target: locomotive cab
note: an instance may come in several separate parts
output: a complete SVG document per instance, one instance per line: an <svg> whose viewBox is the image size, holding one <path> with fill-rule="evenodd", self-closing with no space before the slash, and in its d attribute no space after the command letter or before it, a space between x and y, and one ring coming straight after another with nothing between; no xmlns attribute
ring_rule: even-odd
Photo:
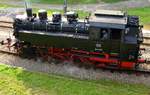
<svg viewBox="0 0 150 95"><path fill-rule="evenodd" d="M115 53L119 55L120 53L120 47L123 35L123 31L125 30L126 22L126 18L125 13L124 13L120 11L113 11L103 10L100 10L96 11L90 19L89 21L90 23L90 36L91 40L97 40L97 44L98 44L102 47L95 47L97 48L103 51L103 52L110 53ZM96 31L98 32L95 32Z"/></svg>
<svg viewBox="0 0 150 95"><path fill-rule="evenodd" d="M119 11L115 11L99 10L101 11L96 11L94 15L90 19L90 30L89 28L90 34L90 39L96 42L97 43L96 47L97 49L109 54L117 54L119 59L123 61L126 61L137 62L139 55L139 47L142 41L142 33L141 28L143 28L139 25L139 21L138 17L132 16L127 16L126 13Z"/></svg>

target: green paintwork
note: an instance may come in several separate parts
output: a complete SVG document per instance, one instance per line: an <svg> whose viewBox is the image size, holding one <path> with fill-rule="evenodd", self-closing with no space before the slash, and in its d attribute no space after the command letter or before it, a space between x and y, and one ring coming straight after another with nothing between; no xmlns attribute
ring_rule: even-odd
<svg viewBox="0 0 150 95"><path fill-rule="evenodd" d="M82 50L90 51L94 51L96 47L96 42L99 42L97 43L101 44L101 48L96 48L98 49L102 49L103 51L104 52L110 54L110 53L114 53L119 54L120 57L118 57L122 59L120 60L129 61L136 61L138 56L138 51L137 53L138 49L137 51L138 44L128 44L124 43L119 40L114 40L110 39L106 40L101 40L97 41L93 40L90 39L86 40L88 39L83 39L67 37L54 36L42 35L29 33L25 33L19 32L19 37L18 39L22 41L30 42L33 45L41 46L45 46L61 48L74 48ZM130 60L129 59L129 55L131 55L135 57L134 59Z"/></svg>
<svg viewBox="0 0 150 95"><path fill-rule="evenodd" d="M91 50L94 50L95 48L96 43L93 41L84 39L80 39L68 37L62 37L56 36L58 37L54 36L43 35L24 33L19 32L19 40L29 42L32 44L42 46L46 46L44 45L52 47L65 48L69 48L73 47L71 48L76 48L84 50L89 50L87 51Z"/></svg>

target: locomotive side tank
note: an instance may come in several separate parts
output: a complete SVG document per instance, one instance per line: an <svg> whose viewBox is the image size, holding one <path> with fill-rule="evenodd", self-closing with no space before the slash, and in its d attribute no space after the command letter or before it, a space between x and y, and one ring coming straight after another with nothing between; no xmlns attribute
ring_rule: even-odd
<svg viewBox="0 0 150 95"><path fill-rule="evenodd" d="M108 62L111 67L116 66L117 68L121 67L122 68L131 69L135 68L135 66L141 62L145 62L143 60L139 59L139 47L142 41L142 33L141 28L143 27L139 25L139 18L136 16L131 16L126 14L126 13L119 11L101 10L97 11L90 17L83 20L79 20L78 18L78 14L74 12L67 12L63 18L60 13L56 12L52 14L52 20L49 20L47 16L47 12L43 10L38 12L39 16L37 19L36 14L33 15L31 10L27 9L27 17L23 18L22 16L19 16L14 19L14 34L16 38L17 39L21 42L22 41L28 43L33 46L44 47L50 47L68 49L80 50L88 52L94 52L99 54L103 53L105 58L102 60L103 64L104 64ZM114 59L117 61L106 61L105 59L108 59L109 60ZM101 61L101 59L100 55L96 55ZM93 58L95 55L92 56ZM32 17L30 15L32 14ZM96 58L95 61L97 60Z"/></svg>

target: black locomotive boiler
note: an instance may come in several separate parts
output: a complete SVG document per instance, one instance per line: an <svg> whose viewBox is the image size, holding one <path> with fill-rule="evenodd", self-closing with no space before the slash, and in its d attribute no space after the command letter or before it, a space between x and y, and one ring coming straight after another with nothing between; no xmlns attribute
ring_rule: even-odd
<svg viewBox="0 0 150 95"><path fill-rule="evenodd" d="M32 57L41 56L47 60L50 57L55 58L59 60L70 60L86 65L105 68L122 69L136 69L136 66L146 61L140 58L140 45L143 41L142 34L142 27L139 23L139 18L136 16L129 15L125 13L120 11L102 10L96 11L93 15L82 20L78 18L78 14L74 12L67 12L63 15L58 12L54 12L51 19L47 16L47 12L44 10L39 10L38 14L32 13L32 9L29 8L25 10L27 11L27 17L20 16L16 16L13 26L14 30L14 35L18 41L18 43L21 43L19 51L21 55L32 56Z"/></svg>

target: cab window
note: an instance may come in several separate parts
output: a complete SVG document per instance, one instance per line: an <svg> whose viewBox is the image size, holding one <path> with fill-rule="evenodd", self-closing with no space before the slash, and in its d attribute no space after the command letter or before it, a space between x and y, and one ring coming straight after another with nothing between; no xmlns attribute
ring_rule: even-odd
<svg viewBox="0 0 150 95"><path fill-rule="evenodd" d="M103 40L109 39L109 29L100 29L100 39Z"/></svg>

